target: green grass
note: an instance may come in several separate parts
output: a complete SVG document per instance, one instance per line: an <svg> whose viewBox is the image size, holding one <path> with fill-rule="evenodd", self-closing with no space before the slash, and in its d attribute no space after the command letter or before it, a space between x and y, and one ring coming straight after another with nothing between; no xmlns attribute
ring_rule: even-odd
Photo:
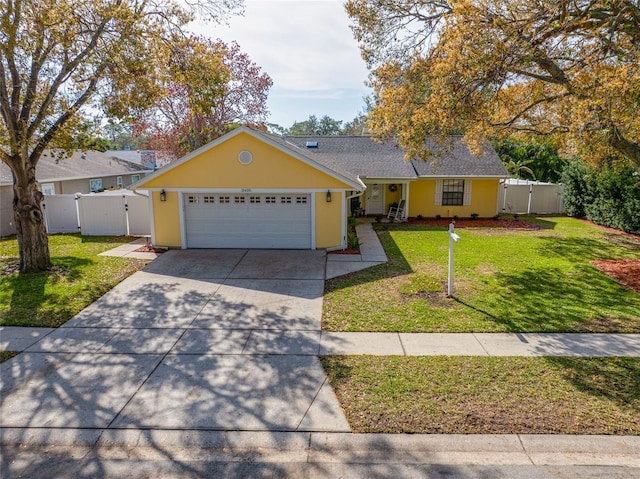
<svg viewBox="0 0 640 479"><path fill-rule="evenodd" d="M146 263L144 261L112 257L102 257L97 254L133 240L128 237L91 237L72 234L49 236L49 244L53 268L48 272L29 274L21 274L14 272L18 257L17 241L13 239L0 240L0 325L58 327Z"/></svg>
<svg viewBox="0 0 640 479"><path fill-rule="evenodd" d="M4 362L10 359L20 353L13 351L4 351L0 350L0 363Z"/></svg>
<svg viewBox="0 0 640 479"><path fill-rule="evenodd" d="M458 229L461 240L455 247L455 299L446 298L448 238L445 229L411 226L382 226L378 234L389 258L389 263L328 281L325 290L323 328L334 331L470 332L640 332L640 295L621 286L590 264L593 259L640 259L640 240L632 237L610 233L574 219L559 217L533 220L544 228L537 231L474 229Z"/></svg>
<svg viewBox="0 0 640 479"><path fill-rule="evenodd" d="M353 431L360 433L525 434L601 434L640 435L640 358L549 358L471 357L323 356L321 360Z"/></svg>

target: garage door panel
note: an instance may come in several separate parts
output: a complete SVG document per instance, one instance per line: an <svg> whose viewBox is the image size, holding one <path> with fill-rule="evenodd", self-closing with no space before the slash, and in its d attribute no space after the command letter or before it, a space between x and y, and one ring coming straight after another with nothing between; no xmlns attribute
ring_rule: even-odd
<svg viewBox="0 0 640 479"><path fill-rule="evenodd" d="M309 195L220 195L188 194L185 199L185 209L187 232L187 244L189 248L292 248L307 249L311 248L311 212Z"/></svg>

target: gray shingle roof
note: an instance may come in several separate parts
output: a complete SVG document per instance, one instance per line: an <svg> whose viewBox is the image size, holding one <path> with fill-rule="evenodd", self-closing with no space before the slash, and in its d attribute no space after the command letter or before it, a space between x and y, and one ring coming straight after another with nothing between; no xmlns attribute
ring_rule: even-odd
<svg viewBox="0 0 640 479"><path fill-rule="evenodd" d="M508 173L495 150L490 145L485 145L482 151L476 155L472 154L468 147L460 136L453 136L444 145L440 145L432 138L427 139L426 148L432 152L432 156L428 161L416 160L411 161L419 176L473 176L496 177L509 177Z"/></svg>
<svg viewBox="0 0 640 479"><path fill-rule="evenodd" d="M280 146L285 150L289 150L322 166L356 183L360 183L358 179L358 174L351 169L333 155L317 155L303 145L302 147L295 142L291 142L289 138L285 138L260 131L253 131L264 136Z"/></svg>
<svg viewBox="0 0 640 479"><path fill-rule="evenodd" d="M331 136L327 137L309 136L286 137L287 142L295 145L310 157L328 163L332 162L356 174L361 178L415 179L419 176L433 176L440 177L463 176L508 177L508 174L494 149L489 146L479 155L473 155L459 136L451 137L451 144L440 145L432 138L426 142L433 156L427 161L417 160L405 161L405 152L392 141L378 142L367 136ZM317 148L306 148L307 142L317 142Z"/></svg>
<svg viewBox="0 0 640 479"><path fill-rule="evenodd" d="M58 161L49 152L45 152L39 161L36 168L36 175L39 182L56 181L74 179L80 179L129 174L150 171L141 165L97 151L75 151L71 156ZM14 184L10 169L4 162L0 162L0 184Z"/></svg>
<svg viewBox="0 0 640 479"><path fill-rule="evenodd" d="M324 137L310 136L287 137L286 141L305 151L309 157L314 158L318 161L332 162L363 178L417 178L416 173L410 162L404 160L405 152L390 141L379 143L367 136L328 136ZM306 148L307 142L317 142L317 148Z"/></svg>

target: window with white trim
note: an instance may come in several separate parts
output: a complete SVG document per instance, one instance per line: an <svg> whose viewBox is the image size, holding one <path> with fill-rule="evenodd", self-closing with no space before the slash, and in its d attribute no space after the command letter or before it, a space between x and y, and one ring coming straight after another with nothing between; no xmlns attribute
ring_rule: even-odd
<svg viewBox="0 0 640 479"><path fill-rule="evenodd" d="M55 195L55 185L52 183L46 183L41 185L42 193L45 195Z"/></svg>
<svg viewBox="0 0 640 479"><path fill-rule="evenodd" d="M123 186L123 180L122 176L117 176L116 179L116 183L117 187L122 188Z"/></svg>
<svg viewBox="0 0 640 479"><path fill-rule="evenodd" d="M102 190L103 188L102 183L102 179L100 178L96 178L98 179L91 179L90 182L90 191L93 192L98 192Z"/></svg>
<svg viewBox="0 0 640 479"><path fill-rule="evenodd" d="M455 179L451 179L447 180L443 180L442 189L442 205L458 206L462 206L464 204L464 200L465 180Z"/></svg>
<svg viewBox="0 0 640 479"><path fill-rule="evenodd" d="M138 174L134 174L136 175L132 175L131 178L132 183L134 183L140 180L140 175Z"/></svg>

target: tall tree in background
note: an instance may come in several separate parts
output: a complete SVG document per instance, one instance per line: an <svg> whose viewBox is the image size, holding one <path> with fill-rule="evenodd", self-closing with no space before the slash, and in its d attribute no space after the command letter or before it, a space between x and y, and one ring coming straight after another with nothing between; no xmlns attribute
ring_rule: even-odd
<svg viewBox="0 0 640 479"><path fill-rule="evenodd" d="M310 115L307 120L300 122L296 122L287 130L287 134L293 136L317 135L320 136L331 136L340 135L342 130L341 129L342 121L333 119L327 115L323 115L319 120L316 115Z"/></svg>
<svg viewBox="0 0 640 479"><path fill-rule="evenodd" d="M343 126L342 130L342 134L345 135L357 136L368 135L370 131L368 121L368 110L365 109L365 111L359 113L352 121L348 122Z"/></svg>
<svg viewBox="0 0 640 479"><path fill-rule="evenodd" d="M518 132L556 137L566 151L594 160L613 155L625 157L640 168L640 30L640 7L637 0L462 0L454 2L443 0L349 0L345 8L354 22L353 31L372 73L371 82L375 92L375 103L371 116L372 130L382 136L397 136L401 145L413 155L428 156L424 149L424 135L435 134L443 136L453 131L464 131L472 147L488 136L502 138Z"/></svg>
<svg viewBox="0 0 640 479"><path fill-rule="evenodd" d="M531 139L524 140L520 139L508 138L494 145L496 150L507 170L514 176L525 179L531 179L546 182L560 182L563 171L570 162L558 154L557 148L554 144L537 142Z"/></svg>
<svg viewBox="0 0 640 479"><path fill-rule="evenodd" d="M199 37L190 37L174 48L174 54L170 63L173 74L163 87L163 93L156 102L136 123L136 134L146 134L150 139L150 146L154 149L166 152L174 159L202 146L240 124L263 128L268 114L266 103L268 92L272 84L271 78L244 53L236 43L228 45L220 40L214 41Z"/></svg>
<svg viewBox="0 0 640 479"><path fill-rule="evenodd" d="M20 272L44 271L51 265L48 244L41 206L42 196L36 180L36 167L41 156L49 147L71 148L77 133L76 126L82 122L82 108L89 105L106 110L110 116L123 117L152 105L160 91L161 79L170 73L165 67L171 58L172 46L183 37L182 28L193 19L196 10L207 18L219 19L238 10L241 5L233 0L196 0L189 2L127 0L0 0L0 159L10 167L14 178L14 198L13 205L20 256Z"/></svg>

